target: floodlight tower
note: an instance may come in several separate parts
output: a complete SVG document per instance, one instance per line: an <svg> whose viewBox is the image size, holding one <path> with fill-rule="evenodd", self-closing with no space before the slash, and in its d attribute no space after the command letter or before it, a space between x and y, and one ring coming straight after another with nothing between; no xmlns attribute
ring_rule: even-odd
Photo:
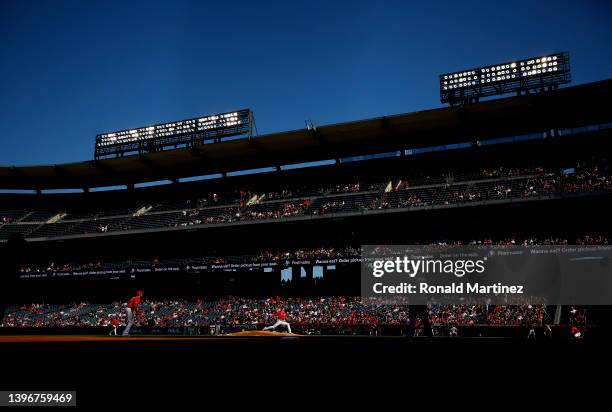
<svg viewBox="0 0 612 412"><path fill-rule="evenodd" d="M453 105L476 103L483 97L515 93L519 95L534 92L538 93L555 89L571 81L569 52L560 52L527 59L519 60L439 75L441 102Z"/></svg>

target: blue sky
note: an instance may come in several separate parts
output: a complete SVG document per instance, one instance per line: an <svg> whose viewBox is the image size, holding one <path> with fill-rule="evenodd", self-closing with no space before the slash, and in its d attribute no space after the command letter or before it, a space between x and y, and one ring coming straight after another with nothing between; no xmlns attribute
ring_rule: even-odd
<svg viewBox="0 0 612 412"><path fill-rule="evenodd" d="M319 125L440 107L437 74L558 51L570 51L574 85L612 77L612 7L609 1L584 0L580 1L435 2L399 1L217 2L195 1L0 1L0 165L16 165L58 163L92 159L95 134L104 132L243 108L253 108L260 134L304 127L304 120L309 118Z"/></svg>

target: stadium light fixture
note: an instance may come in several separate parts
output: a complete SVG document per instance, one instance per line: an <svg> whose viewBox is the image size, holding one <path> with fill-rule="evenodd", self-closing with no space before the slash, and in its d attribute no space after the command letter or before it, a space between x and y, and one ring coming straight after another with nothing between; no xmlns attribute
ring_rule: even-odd
<svg viewBox="0 0 612 412"><path fill-rule="evenodd" d="M516 92L517 94L542 91L556 88L571 81L569 58L569 52L561 52L525 59L439 75L441 103L462 104L476 102L482 97L506 94Z"/></svg>
<svg viewBox="0 0 612 412"><path fill-rule="evenodd" d="M226 137L248 134L250 137L252 131L253 115L250 109L212 115L137 128L111 132L97 135L96 140L94 156L97 159L113 156L123 156L127 154L143 153L163 150L168 147L177 147L181 145L192 146L210 140L217 142Z"/></svg>

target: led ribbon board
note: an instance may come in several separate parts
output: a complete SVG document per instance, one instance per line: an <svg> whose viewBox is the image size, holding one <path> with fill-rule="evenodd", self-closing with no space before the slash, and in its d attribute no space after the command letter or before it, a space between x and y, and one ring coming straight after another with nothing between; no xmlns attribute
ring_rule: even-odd
<svg viewBox="0 0 612 412"><path fill-rule="evenodd" d="M563 52L528 59L515 61L440 75L440 94L442 103L462 103L476 101L481 97L497 95L508 93L543 89L569 83L571 79L570 72L569 53Z"/></svg>
<svg viewBox="0 0 612 412"><path fill-rule="evenodd" d="M96 135L95 159L114 155L119 156L136 152L140 153L163 150L167 147L200 144L207 140L220 141L222 138L250 133L251 129L252 113L249 109L224 113L138 128Z"/></svg>

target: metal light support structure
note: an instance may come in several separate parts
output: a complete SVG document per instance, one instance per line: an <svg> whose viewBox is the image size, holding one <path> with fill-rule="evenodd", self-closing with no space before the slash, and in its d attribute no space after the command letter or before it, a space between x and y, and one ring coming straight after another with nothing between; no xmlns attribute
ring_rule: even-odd
<svg viewBox="0 0 612 412"><path fill-rule="evenodd" d="M206 143L216 143L227 137L245 135L252 138L252 129L254 121L253 114L249 108L238 111L218 114L138 128L96 135L94 158L97 159L161 151L168 148L191 147Z"/></svg>
<svg viewBox="0 0 612 412"><path fill-rule="evenodd" d="M561 52L520 60L440 75L440 95L442 103L457 104L466 104L478 102L481 97L500 95L508 93L525 94L555 89L560 85L571 82L569 52Z"/></svg>

